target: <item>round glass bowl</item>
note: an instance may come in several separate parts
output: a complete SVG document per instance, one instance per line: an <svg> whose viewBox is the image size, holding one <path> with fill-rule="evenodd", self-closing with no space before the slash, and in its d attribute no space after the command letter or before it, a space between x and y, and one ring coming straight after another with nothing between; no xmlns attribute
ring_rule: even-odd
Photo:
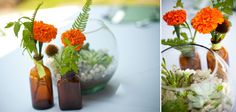
<svg viewBox="0 0 236 112"><path fill-rule="evenodd" d="M232 84L229 73L228 68L229 68L225 61L219 56L215 53L209 49L201 45L195 44L188 44L184 45L181 45L167 48L161 52L162 59L161 63L161 88L162 96L161 94L162 106L162 112L168 112L172 111L187 112L192 111L190 112L218 111L222 111L229 112L233 110L234 99L230 85ZM208 61L208 55L211 55L211 58L214 58L214 62L210 63L215 63L214 68L208 66L210 62ZM221 76L224 75L224 77Z"/></svg>
<svg viewBox="0 0 236 112"><path fill-rule="evenodd" d="M79 65L80 77L82 89L82 93L87 94L96 92L104 88L113 75L117 67L118 61L118 55L116 39L114 35L110 29L105 25L103 21L95 19L90 19L87 24L87 26L85 32L86 37L85 46L89 45L89 50L84 50L83 48L80 52L80 61Z"/></svg>
<svg viewBox="0 0 236 112"><path fill-rule="evenodd" d="M79 69L79 75L81 83L82 93L83 94L89 94L94 93L103 89L114 74L117 68L118 62L118 56L116 39L114 35L109 28L105 25L103 21L95 19L90 19L88 20L86 28L84 32L86 39L84 43L84 45L79 52L80 56L79 57L79 61L78 65ZM55 79L56 81L60 76L60 75L58 71L53 64L54 60L49 58L47 61L48 64L54 73Z"/></svg>

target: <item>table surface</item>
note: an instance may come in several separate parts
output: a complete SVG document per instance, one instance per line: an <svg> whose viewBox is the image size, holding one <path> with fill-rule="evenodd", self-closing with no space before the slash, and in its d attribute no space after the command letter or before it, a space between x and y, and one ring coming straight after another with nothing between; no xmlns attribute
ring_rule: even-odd
<svg viewBox="0 0 236 112"><path fill-rule="evenodd" d="M145 27L137 27L134 23L126 24L118 24L120 25L110 24L108 21L104 21L115 35L117 40L119 56L119 64L117 70L105 89L97 94L83 96L83 108L77 111L84 112L107 112L154 112L159 111L159 97L160 99L159 87L160 83L159 78L159 27L160 23L153 23ZM6 37L0 37L0 77L1 75L0 84L0 112L32 112L37 110L33 109L31 105L31 98L29 84L29 70L33 67L33 63L27 54L22 55L22 49L19 48L20 40L15 38L12 30L5 30L6 34ZM75 6L67 6L56 8L39 10L37 17L45 22L53 24L59 29L58 34L66 30L65 27L67 21L72 22L82 8ZM3 28L8 21L14 21L21 16L25 15L29 15L33 12L29 11L30 12L18 12L13 14L3 15L0 16L0 28ZM109 10L109 6L93 6L90 17L103 19L102 18ZM45 110L49 112L56 111L60 111L59 107L56 87L54 85L54 99L55 105L52 109Z"/></svg>

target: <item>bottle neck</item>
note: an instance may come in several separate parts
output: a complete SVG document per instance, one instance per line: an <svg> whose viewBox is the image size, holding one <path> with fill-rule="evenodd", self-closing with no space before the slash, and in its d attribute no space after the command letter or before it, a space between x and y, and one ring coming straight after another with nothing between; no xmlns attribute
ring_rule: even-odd
<svg viewBox="0 0 236 112"><path fill-rule="evenodd" d="M222 48L222 44L220 43L216 43L218 44L212 44L211 50L212 49L216 51L220 50Z"/></svg>
<svg viewBox="0 0 236 112"><path fill-rule="evenodd" d="M35 62L39 63L43 65L43 56L34 56L33 58Z"/></svg>

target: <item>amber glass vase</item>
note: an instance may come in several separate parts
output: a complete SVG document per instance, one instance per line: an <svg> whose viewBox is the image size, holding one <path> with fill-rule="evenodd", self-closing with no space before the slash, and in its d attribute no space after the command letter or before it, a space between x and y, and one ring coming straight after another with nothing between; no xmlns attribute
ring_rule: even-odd
<svg viewBox="0 0 236 112"><path fill-rule="evenodd" d="M73 72L68 72L68 73L62 76L57 82L58 91L59 101L59 105L61 110L74 110L81 109L82 107L82 100L81 89L80 80L77 74Z"/></svg>
<svg viewBox="0 0 236 112"><path fill-rule="evenodd" d="M192 56L186 56L182 54L181 54L179 58L180 64L181 69L183 70L188 69L192 69L196 70L201 69L201 65L199 55L196 51Z"/></svg>
<svg viewBox="0 0 236 112"><path fill-rule="evenodd" d="M32 100L32 104L35 109L44 110L42 109L47 109L53 107L54 103L53 98L53 91L52 84L51 73L49 69L45 66L43 65L45 72L46 73L44 77L40 78L38 72L38 71L36 66L31 69L30 74L30 82L31 92ZM42 63L42 60L41 60L38 62Z"/></svg>
<svg viewBox="0 0 236 112"><path fill-rule="evenodd" d="M222 46L220 49L215 49L211 48L211 50L212 50L217 54L228 64L229 64L228 53L226 49ZM216 64L214 63L218 63L215 59L213 55L208 50L207 57L208 68L212 70L214 69ZM218 77L223 78L221 79L226 79L226 76L224 71L223 73L222 67L219 63L218 69L219 68L217 72L218 73Z"/></svg>
<svg viewBox="0 0 236 112"><path fill-rule="evenodd" d="M188 69L192 69L196 70L201 69L201 62L199 54L196 51L194 46L179 46L178 48L181 52L180 57L179 55L179 60L180 68L183 70Z"/></svg>

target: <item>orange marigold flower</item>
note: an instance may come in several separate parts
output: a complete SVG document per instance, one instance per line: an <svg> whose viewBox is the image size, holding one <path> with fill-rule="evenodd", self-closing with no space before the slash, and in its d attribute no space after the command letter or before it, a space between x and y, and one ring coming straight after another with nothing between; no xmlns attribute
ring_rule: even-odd
<svg viewBox="0 0 236 112"><path fill-rule="evenodd" d="M65 38L66 38L70 41L71 45L76 46L78 45L79 46L75 49L79 51L83 45L85 39L86 39L84 34L79 30L75 29L70 29L72 30L69 30L63 33L61 39L61 40L65 47L66 46L67 46L65 41L64 43Z"/></svg>
<svg viewBox="0 0 236 112"><path fill-rule="evenodd" d="M40 42L49 42L53 39L56 38L57 32L57 27L56 29L53 25L47 24L46 24L41 21L37 22L39 21L34 21L34 26L33 31L34 35L34 39Z"/></svg>
<svg viewBox="0 0 236 112"><path fill-rule="evenodd" d="M224 20L223 14L217 9L215 8L206 7L206 8L201 9L192 20L191 23L194 29L195 29L199 32L204 34L209 33L214 30L215 30L218 25L218 24L222 24Z"/></svg>
<svg viewBox="0 0 236 112"><path fill-rule="evenodd" d="M163 17L163 18L166 22L168 25L173 26L183 24L186 20L186 11L184 10L174 10L167 12Z"/></svg>

